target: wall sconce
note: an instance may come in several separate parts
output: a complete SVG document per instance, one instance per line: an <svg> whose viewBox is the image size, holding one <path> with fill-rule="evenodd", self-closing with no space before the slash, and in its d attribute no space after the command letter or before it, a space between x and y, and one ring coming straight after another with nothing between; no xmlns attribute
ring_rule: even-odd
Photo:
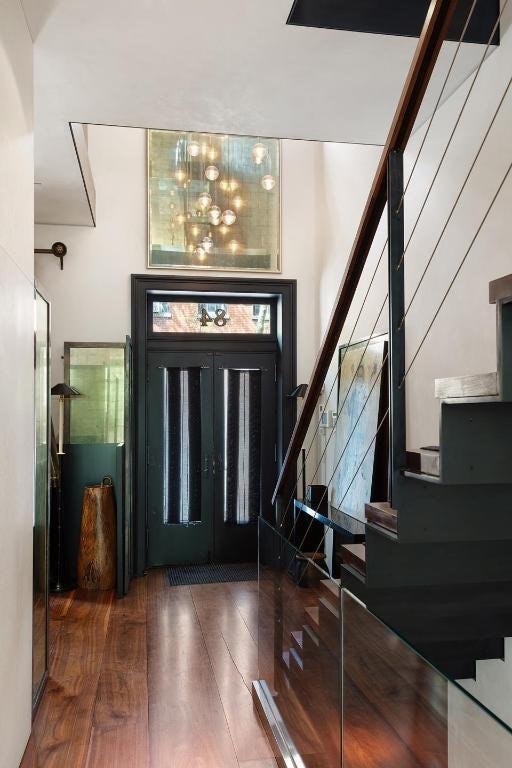
<svg viewBox="0 0 512 768"><path fill-rule="evenodd" d="M34 249L34 254L52 254L57 257L60 261L60 269L63 270L63 259L67 252L67 248L65 244L61 242L55 242L50 249Z"/></svg>

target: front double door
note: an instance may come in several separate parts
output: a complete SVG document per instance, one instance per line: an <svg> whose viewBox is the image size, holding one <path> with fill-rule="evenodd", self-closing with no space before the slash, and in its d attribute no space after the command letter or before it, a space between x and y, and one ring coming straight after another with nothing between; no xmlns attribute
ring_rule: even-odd
<svg viewBox="0 0 512 768"><path fill-rule="evenodd" d="M276 356L272 353L149 352L147 414L148 431L147 460L147 565L246 562L257 560L257 517L270 511L272 492L276 477Z"/></svg>

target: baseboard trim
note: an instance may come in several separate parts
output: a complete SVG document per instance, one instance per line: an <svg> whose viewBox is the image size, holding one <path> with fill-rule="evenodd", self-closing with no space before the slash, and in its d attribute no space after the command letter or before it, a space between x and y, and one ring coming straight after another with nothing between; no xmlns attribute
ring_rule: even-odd
<svg viewBox="0 0 512 768"><path fill-rule="evenodd" d="M276 760L280 768L305 768L305 764L300 756L288 731L274 699L265 680L259 680L252 683L252 690L253 700L274 752Z"/></svg>

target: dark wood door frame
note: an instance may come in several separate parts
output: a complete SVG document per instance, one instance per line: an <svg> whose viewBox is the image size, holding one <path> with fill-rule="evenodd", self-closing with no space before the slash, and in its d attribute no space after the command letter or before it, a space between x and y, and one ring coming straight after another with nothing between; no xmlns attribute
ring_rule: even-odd
<svg viewBox="0 0 512 768"><path fill-rule="evenodd" d="M167 337L160 339L151 338L148 322L147 304L150 295L165 293L178 295L199 292L213 295L234 293L261 299L269 297L277 302L277 342L280 358L278 369L278 421L277 428L278 462L280 466L294 427L296 418L296 401L288 396L296 386L296 314L296 281L287 279L203 277L133 274L131 278L131 300L134 384L134 490L134 574L142 575L146 567L146 382L147 350L166 348L184 349L186 343L189 349L207 346L210 351L222 350L223 342L211 336L189 339L183 334L183 340ZM251 351L251 343L245 335L240 341L245 351ZM253 351L263 351L261 341L253 341Z"/></svg>

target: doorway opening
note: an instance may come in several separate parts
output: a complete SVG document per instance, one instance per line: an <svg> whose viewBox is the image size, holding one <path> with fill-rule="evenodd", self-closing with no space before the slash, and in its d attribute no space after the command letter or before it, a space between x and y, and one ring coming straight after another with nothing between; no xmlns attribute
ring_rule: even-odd
<svg viewBox="0 0 512 768"><path fill-rule="evenodd" d="M271 497L285 445L292 431L295 416L293 399L286 397L295 384L295 282L283 280L155 277L133 275L132 279L135 415L137 425L136 460L136 503L135 536L137 573L154 566L257 561L257 520L260 515L272 520Z"/></svg>

